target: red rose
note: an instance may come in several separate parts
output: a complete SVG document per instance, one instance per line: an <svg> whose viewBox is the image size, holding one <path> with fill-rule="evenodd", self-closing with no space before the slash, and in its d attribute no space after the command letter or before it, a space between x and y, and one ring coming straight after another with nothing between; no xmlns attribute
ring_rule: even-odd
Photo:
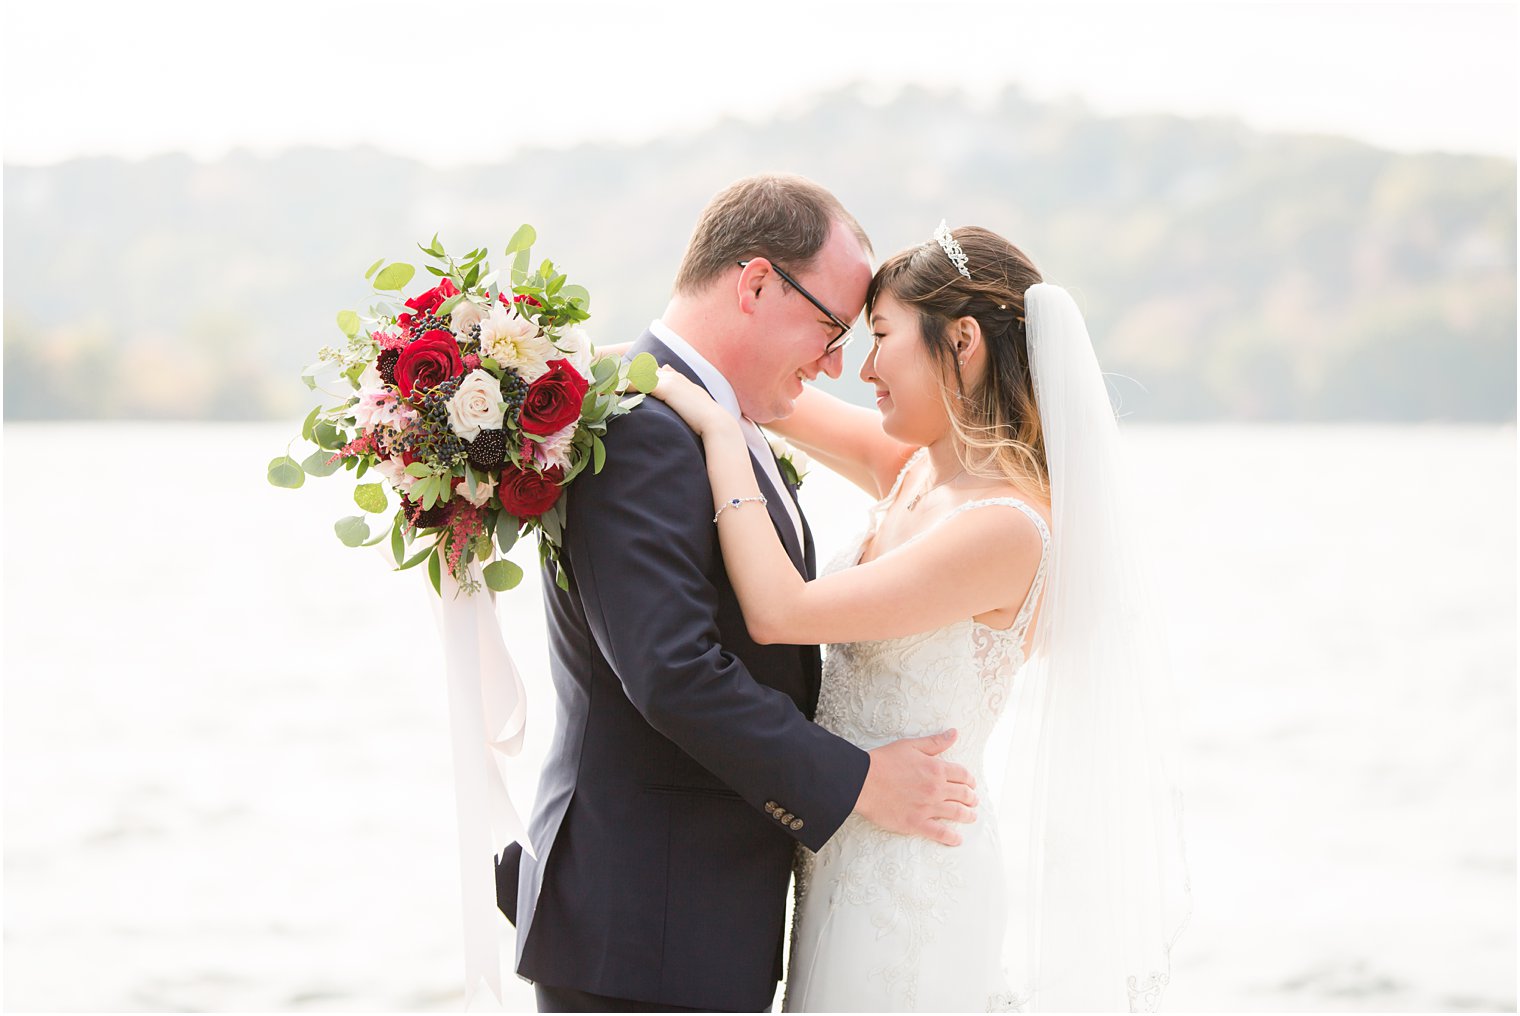
<svg viewBox="0 0 1520 1016"><path fill-rule="evenodd" d="M447 330L435 329L426 333L401 351L394 367L397 388L403 396L410 396L414 388L434 387L446 380L464 373L463 359L455 337Z"/></svg>
<svg viewBox="0 0 1520 1016"><path fill-rule="evenodd" d="M406 301L406 305L421 314L425 314L433 312L449 297L457 295L458 291L450 279L444 277L436 287Z"/></svg>
<svg viewBox="0 0 1520 1016"><path fill-rule="evenodd" d="M509 463L503 466L496 492L504 510L520 519L538 516L552 508L559 499L562 489L558 482L563 476L563 470L557 466L540 473L531 469L521 469Z"/></svg>
<svg viewBox="0 0 1520 1016"><path fill-rule="evenodd" d="M519 419L523 431L548 437L579 419L584 398L590 385L566 359L549 360L549 371L531 384L524 396Z"/></svg>

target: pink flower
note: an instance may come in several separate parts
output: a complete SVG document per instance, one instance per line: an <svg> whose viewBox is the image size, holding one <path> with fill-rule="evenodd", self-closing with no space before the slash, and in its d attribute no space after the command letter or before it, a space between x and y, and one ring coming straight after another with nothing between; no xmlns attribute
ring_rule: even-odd
<svg viewBox="0 0 1520 1016"><path fill-rule="evenodd" d="M409 340L401 334L385 331L372 333L371 337L379 344L379 348L383 351L390 350L398 350L405 346Z"/></svg>
<svg viewBox="0 0 1520 1016"><path fill-rule="evenodd" d="M362 389L359 394L359 402L351 410L357 426L367 431L380 426L388 427L398 431L403 430L417 420L417 412L402 402L394 391L386 388L373 389Z"/></svg>
<svg viewBox="0 0 1520 1016"><path fill-rule="evenodd" d="M524 456L530 455L545 468L558 466L567 471L570 467L569 455L573 445L575 434L579 424L577 420L539 442L524 437L522 452Z"/></svg>

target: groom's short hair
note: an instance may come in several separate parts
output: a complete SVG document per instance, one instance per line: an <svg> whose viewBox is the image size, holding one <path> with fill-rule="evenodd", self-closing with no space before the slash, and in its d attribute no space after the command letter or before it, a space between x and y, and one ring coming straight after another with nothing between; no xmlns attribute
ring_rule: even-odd
<svg viewBox="0 0 1520 1016"><path fill-rule="evenodd" d="M851 228L867 255L872 253L870 242L862 227L831 192L805 177L787 174L761 174L739 180L716 195L704 209L695 228L675 282L676 293L696 294L738 261L760 255L792 272L806 268L826 243L834 222L839 221Z"/></svg>

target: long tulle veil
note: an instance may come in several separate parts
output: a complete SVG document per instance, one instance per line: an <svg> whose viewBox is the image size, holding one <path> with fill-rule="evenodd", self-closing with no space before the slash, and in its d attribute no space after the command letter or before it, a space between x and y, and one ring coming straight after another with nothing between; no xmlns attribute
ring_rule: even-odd
<svg viewBox="0 0 1520 1016"><path fill-rule="evenodd" d="M1172 678L1140 531L1135 524L1116 421L1082 314L1066 290L1043 282L1026 291L1026 319L1030 359L1051 478L1053 553L1044 603L1030 659L1019 674L1009 715L1008 750L998 809L1011 900L1004 955L1016 1007L1030 1011L1155 1010L1170 978L1170 952L1191 911L1191 891L1183 845L1182 800L1176 773Z"/></svg>

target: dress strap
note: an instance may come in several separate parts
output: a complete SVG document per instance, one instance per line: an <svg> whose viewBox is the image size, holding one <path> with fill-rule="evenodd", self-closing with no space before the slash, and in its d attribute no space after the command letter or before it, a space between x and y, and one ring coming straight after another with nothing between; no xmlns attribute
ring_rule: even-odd
<svg viewBox="0 0 1520 1016"><path fill-rule="evenodd" d="M1026 502L1013 497L997 497L971 501L958 506L942 517L936 525L942 524L962 512L970 509L992 505L1002 505L1018 508L1034 523L1040 535L1042 543L1041 559L1034 579L1021 609L1008 631L1022 642L1041 593L1049 564L1052 540L1048 526L1042 515Z"/></svg>
<svg viewBox="0 0 1520 1016"><path fill-rule="evenodd" d="M927 452L927 447L920 447L911 454L905 461L887 495L878 501L876 507L883 508L890 505L895 499L901 487L907 472L911 466Z"/></svg>

